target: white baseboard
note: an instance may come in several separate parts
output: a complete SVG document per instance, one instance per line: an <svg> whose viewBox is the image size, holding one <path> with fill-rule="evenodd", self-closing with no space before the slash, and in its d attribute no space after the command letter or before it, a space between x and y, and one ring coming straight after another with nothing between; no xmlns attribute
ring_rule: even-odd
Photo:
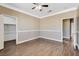
<svg viewBox="0 0 79 59"><path fill-rule="evenodd" d="M38 37L40 36L29 39L22 41L16 42L16 44L20 44L26 42L37 39L40 38Z"/></svg>
<svg viewBox="0 0 79 59"><path fill-rule="evenodd" d="M69 39L71 38L69 37L63 37Z"/></svg>
<svg viewBox="0 0 79 59"><path fill-rule="evenodd" d="M51 38L40 36L40 38L43 38L56 41L61 42L63 42L63 40L60 40Z"/></svg>
<svg viewBox="0 0 79 59"><path fill-rule="evenodd" d="M16 38L14 39L5 40L3 41L7 41L16 40Z"/></svg>
<svg viewBox="0 0 79 59"><path fill-rule="evenodd" d="M16 44L20 44L26 42L33 40L40 38L43 38L56 41L60 42L64 42L61 40L50 38L39 36L37 37L36 37L29 39L22 41L16 42Z"/></svg>

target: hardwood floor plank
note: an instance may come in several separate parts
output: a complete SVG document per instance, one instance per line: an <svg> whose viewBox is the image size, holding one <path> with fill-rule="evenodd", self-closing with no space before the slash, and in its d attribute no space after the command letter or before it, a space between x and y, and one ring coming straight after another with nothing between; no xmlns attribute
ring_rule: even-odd
<svg viewBox="0 0 79 59"><path fill-rule="evenodd" d="M27 42L17 45L16 46L16 41L13 41L5 42L5 48L4 49L0 51L0 56L79 56L79 51L78 50L74 50L72 46L72 42L70 41L65 41L64 39L64 43L62 43L55 41L50 40L41 38Z"/></svg>

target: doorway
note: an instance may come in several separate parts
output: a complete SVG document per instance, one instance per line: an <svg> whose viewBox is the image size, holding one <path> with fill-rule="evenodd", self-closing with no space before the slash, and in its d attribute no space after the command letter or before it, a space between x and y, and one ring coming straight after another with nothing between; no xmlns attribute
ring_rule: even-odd
<svg viewBox="0 0 79 59"><path fill-rule="evenodd" d="M10 47L15 46L16 46L16 24L4 24L4 48L12 46Z"/></svg>
<svg viewBox="0 0 79 59"><path fill-rule="evenodd" d="M16 45L16 32L17 34L16 29L16 17L8 15L2 15L3 17L4 22L3 20L4 30L4 43L3 41L5 50L7 46L8 47L10 48L11 47L15 47Z"/></svg>
<svg viewBox="0 0 79 59"><path fill-rule="evenodd" d="M68 19L63 19L63 42L67 44L72 44L70 45L74 46L74 34L73 36L74 30L74 18L70 18Z"/></svg>

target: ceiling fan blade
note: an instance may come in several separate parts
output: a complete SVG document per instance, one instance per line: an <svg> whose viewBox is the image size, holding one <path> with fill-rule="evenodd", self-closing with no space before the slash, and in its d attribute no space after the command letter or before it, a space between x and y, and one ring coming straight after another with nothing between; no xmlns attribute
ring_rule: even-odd
<svg viewBox="0 0 79 59"><path fill-rule="evenodd" d="M36 3L32 3L35 4L36 6Z"/></svg>
<svg viewBox="0 0 79 59"><path fill-rule="evenodd" d="M39 3L32 3L35 5L39 5Z"/></svg>
<svg viewBox="0 0 79 59"><path fill-rule="evenodd" d="M31 8L33 9L37 8L35 7Z"/></svg>
<svg viewBox="0 0 79 59"><path fill-rule="evenodd" d="M48 7L48 5L42 5L42 7Z"/></svg>

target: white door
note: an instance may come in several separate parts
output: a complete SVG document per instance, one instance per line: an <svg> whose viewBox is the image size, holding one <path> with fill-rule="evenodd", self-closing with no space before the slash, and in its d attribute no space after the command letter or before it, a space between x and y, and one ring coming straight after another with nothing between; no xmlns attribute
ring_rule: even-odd
<svg viewBox="0 0 79 59"><path fill-rule="evenodd" d="M4 28L3 19L1 15L0 16L0 50L4 48Z"/></svg>

